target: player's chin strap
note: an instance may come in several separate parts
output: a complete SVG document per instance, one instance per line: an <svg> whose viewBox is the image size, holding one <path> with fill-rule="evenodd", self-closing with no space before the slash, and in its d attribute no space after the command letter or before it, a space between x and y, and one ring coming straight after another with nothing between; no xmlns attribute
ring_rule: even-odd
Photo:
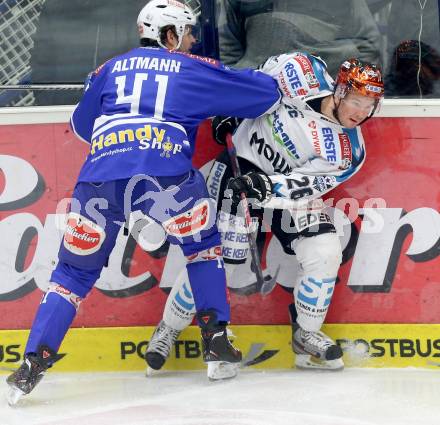
<svg viewBox="0 0 440 425"><path fill-rule="evenodd" d="M175 47L171 48L168 47L161 42L162 41L156 40L159 45L160 46L165 49L173 51L179 51L179 49L181 45L182 39L178 38L178 43Z"/></svg>
<svg viewBox="0 0 440 425"><path fill-rule="evenodd" d="M180 35L180 37L177 33L177 29L175 28L173 31L171 28L171 30L177 38L178 42L176 46L171 48L165 45L165 43L162 43L160 35L157 37L155 41L157 42L159 46L165 49L173 51L179 51L179 49L182 43L183 39L183 34Z"/></svg>

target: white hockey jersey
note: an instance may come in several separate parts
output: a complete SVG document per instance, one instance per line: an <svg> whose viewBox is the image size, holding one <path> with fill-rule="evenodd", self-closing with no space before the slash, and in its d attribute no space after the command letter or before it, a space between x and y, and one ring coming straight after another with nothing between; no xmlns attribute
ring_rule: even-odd
<svg viewBox="0 0 440 425"><path fill-rule="evenodd" d="M283 103L276 111L253 120L244 120L238 128L233 137L238 156L247 159L269 175L274 185L275 196L263 206L271 208L295 208L299 204L304 205L304 201L319 198L324 194L348 179L359 170L365 159L364 141L359 127L352 129L344 128L313 109L308 102L331 95L333 91L334 82L327 72L324 62L319 58L303 53L298 52L269 58L263 66L262 71L272 76L277 80L284 95Z"/></svg>

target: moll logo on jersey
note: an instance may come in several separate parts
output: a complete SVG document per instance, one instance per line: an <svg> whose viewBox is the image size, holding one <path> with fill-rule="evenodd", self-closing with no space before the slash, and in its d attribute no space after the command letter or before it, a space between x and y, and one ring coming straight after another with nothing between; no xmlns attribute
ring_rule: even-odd
<svg viewBox="0 0 440 425"><path fill-rule="evenodd" d="M264 138L258 138L257 134L258 133L254 132L250 140L250 146L256 146L258 154L263 156L271 163L273 167L275 172L279 172L283 174L288 174L292 171L292 167L286 163L286 159L282 157L278 152L275 152L271 146L265 142Z"/></svg>
<svg viewBox="0 0 440 425"><path fill-rule="evenodd" d="M101 246L105 238L105 231L99 225L84 217L76 213L71 212L68 216L64 238L64 247L71 252L78 255L89 255L97 251Z"/></svg>

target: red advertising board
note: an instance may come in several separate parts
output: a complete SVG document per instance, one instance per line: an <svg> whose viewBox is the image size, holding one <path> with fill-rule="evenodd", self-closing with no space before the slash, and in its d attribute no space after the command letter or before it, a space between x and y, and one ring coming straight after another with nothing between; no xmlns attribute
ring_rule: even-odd
<svg viewBox="0 0 440 425"><path fill-rule="evenodd" d="M331 307L327 317L328 323L440 323L440 213L440 175L439 171L440 151L436 135L440 133L440 120L436 118L374 118L364 125L363 132L367 147L367 159L362 170L340 188L327 195L327 204L333 208L338 231L344 250L344 257ZM56 260L66 203L60 201L70 196L88 146L75 138L67 124L0 125L0 309L0 329L20 329L29 327ZM73 326L94 327L146 325L157 324L168 292L179 270L166 246L152 252L143 251L131 237L126 237L121 234L107 268L86 301L82 305ZM287 304L291 303L291 293L295 280L297 264L294 257L285 255L276 241L268 231L264 236L263 266L270 272L281 266L277 286L268 296L253 292L253 276L248 266L230 283L233 323L238 324L288 324ZM211 139L207 122L200 128L194 164L201 168L222 150Z"/></svg>

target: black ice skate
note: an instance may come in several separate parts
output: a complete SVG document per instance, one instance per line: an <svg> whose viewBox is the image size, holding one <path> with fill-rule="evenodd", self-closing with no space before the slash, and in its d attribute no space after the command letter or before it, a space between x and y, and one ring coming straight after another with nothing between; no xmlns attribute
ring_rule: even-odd
<svg viewBox="0 0 440 425"><path fill-rule="evenodd" d="M296 368L301 369L341 370L344 366L342 359L343 353L341 347L336 344L333 340L321 331L315 332L303 330L296 321L297 316L294 304L290 304L289 309L292 321L292 348L296 355L295 360Z"/></svg>
<svg viewBox="0 0 440 425"><path fill-rule="evenodd" d="M210 310L197 312L197 319L201 330L202 338L203 358L208 366L208 378L214 380L225 379L235 377L238 371L238 367L242 359L242 353L232 345L228 338L226 323L218 322L215 311Z"/></svg>
<svg viewBox="0 0 440 425"><path fill-rule="evenodd" d="M7 397L8 403L12 405L16 404L23 395L29 394L42 379L47 369L51 367L51 366L64 355L59 355L48 347L46 346L40 346L38 349L38 353L27 353L23 362L19 368L7 378L7 383L10 388Z"/></svg>
<svg viewBox="0 0 440 425"><path fill-rule="evenodd" d="M145 359L149 367L154 370L160 370L169 356L174 345L181 331L175 329L165 324L164 320L161 320L154 332L149 342L147 350L145 355ZM149 371L147 371L148 375Z"/></svg>

